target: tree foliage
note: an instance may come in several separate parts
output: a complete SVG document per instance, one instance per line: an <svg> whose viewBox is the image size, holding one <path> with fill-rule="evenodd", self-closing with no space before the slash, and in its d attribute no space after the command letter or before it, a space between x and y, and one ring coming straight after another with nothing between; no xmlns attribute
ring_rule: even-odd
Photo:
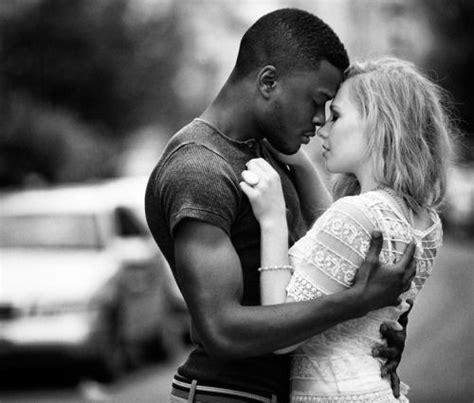
<svg viewBox="0 0 474 403"><path fill-rule="evenodd" d="M179 15L173 7L157 11L154 17L143 20L132 19L129 0L39 0L25 5L16 0L18 12L0 16L2 63L0 69L0 110L2 117L0 124L0 153L8 162L0 166L0 184L20 184L25 175L35 173L52 183L73 178L79 180L110 174L111 170L105 154L107 149L120 150L121 140L138 127L156 122L165 127L176 127L183 111L173 88L173 80L179 66L183 39ZM90 163L82 151L105 152L103 160L95 158L94 169L79 169L76 173L63 171L80 167L81 157L84 164ZM65 149L73 164L61 165ZM18 110L23 112L24 124L18 124ZM57 127L53 132L45 130L45 120L50 128ZM50 145L46 148L40 146L45 143ZM23 162L12 165L12 161Z"/></svg>
<svg viewBox="0 0 474 403"><path fill-rule="evenodd" d="M421 4L430 21L435 38L435 47L426 62L426 67L430 70L436 71L436 78L443 87L449 91L452 95L458 115L460 128L465 135L462 141L463 145L460 149L462 159L474 161L474 76L471 69L474 64L474 47L472 41L474 37L474 3L470 0L452 0L448 2L441 0L421 0Z"/></svg>
<svg viewBox="0 0 474 403"><path fill-rule="evenodd" d="M5 64L3 68L5 88L7 92L19 89L28 93L40 102L65 107L74 111L85 121L101 125L112 135L119 136L141 121L144 101L157 100L152 91L159 85L162 94L168 101L161 105L155 105L156 113L169 117L169 104L173 105L173 94L170 83L179 61L180 37L177 15L167 15L139 24L130 23L127 18L128 0L103 0L99 2L88 0L43 0L33 7L6 22L3 28L3 51L5 55Z"/></svg>

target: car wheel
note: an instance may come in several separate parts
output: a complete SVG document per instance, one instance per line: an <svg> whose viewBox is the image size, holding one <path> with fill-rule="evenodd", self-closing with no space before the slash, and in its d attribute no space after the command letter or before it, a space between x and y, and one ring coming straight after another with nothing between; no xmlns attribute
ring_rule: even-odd
<svg viewBox="0 0 474 403"><path fill-rule="evenodd" d="M113 313L109 311L106 316L106 324L105 328L98 337L96 343L95 355L93 358L93 365L92 370L94 379L107 383L112 382L120 378L126 371L128 367L127 361L127 352L125 338L121 329L120 320L119 309L113 309Z"/></svg>
<svg viewBox="0 0 474 403"><path fill-rule="evenodd" d="M174 343L170 340L170 336L165 333L162 329L158 329L160 330L155 331L153 335L143 342L141 347L143 354L146 358L148 362L154 362L165 361L169 359L174 355L173 353L176 349Z"/></svg>
<svg viewBox="0 0 474 403"><path fill-rule="evenodd" d="M106 382L112 382L120 378L126 371L127 367L127 363L125 349L122 343L116 335L108 335L107 339L108 341L106 345L102 349L101 353L98 358L99 358L98 366L99 372L99 380Z"/></svg>

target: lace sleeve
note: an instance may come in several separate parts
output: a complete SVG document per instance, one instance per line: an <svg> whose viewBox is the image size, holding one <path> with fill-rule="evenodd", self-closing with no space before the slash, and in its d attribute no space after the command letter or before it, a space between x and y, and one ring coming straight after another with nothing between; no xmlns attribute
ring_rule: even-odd
<svg viewBox="0 0 474 403"><path fill-rule="evenodd" d="M371 233L375 226L369 210L364 207L356 196L341 199L332 205L316 222L309 232L290 249L290 258L296 270L287 288L287 295L296 300L306 300L337 292L350 287L358 268L364 259L369 247Z"/></svg>

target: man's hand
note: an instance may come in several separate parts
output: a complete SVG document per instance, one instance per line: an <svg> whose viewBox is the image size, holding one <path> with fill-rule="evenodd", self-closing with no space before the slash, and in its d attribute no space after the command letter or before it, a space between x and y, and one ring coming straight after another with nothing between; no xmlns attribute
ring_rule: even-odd
<svg viewBox="0 0 474 403"><path fill-rule="evenodd" d="M411 282L416 273L413 257L415 251L415 247L414 243L410 243L407 247L402 257L398 263L392 266L383 265L379 261L379 255L382 248L383 240L382 234L377 231L372 234L370 246L366 258L356 274L352 288L363 299L365 308L368 311L379 309L391 305L397 305L400 303L399 296L410 288Z"/></svg>
<svg viewBox="0 0 474 403"><path fill-rule="evenodd" d="M390 376L391 385L395 397L398 398L400 395L400 380L396 371L401 360L402 354L404 350L407 332L406 331L408 320L408 316L413 306L413 300L409 300L405 301L411 306L403 315L401 315L398 322L382 324L380 330L382 336L386 341L388 345L379 345L373 349L373 356L385 359L387 360L382 367L381 372L382 377Z"/></svg>

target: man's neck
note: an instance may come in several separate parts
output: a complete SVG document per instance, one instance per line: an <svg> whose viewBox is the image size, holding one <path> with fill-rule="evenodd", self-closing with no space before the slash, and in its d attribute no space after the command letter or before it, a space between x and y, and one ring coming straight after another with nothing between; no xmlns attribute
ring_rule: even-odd
<svg viewBox="0 0 474 403"><path fill-rule="evenodd" d="M251 139L259 139L259 133L255 124L252 111L249 107L252 101L248 99L248 94L243 93L243 91L228 89L225 86L216 98L200 116L200 118L208 122L220 131L226 136L237 141L245 141Z"/></svg>

